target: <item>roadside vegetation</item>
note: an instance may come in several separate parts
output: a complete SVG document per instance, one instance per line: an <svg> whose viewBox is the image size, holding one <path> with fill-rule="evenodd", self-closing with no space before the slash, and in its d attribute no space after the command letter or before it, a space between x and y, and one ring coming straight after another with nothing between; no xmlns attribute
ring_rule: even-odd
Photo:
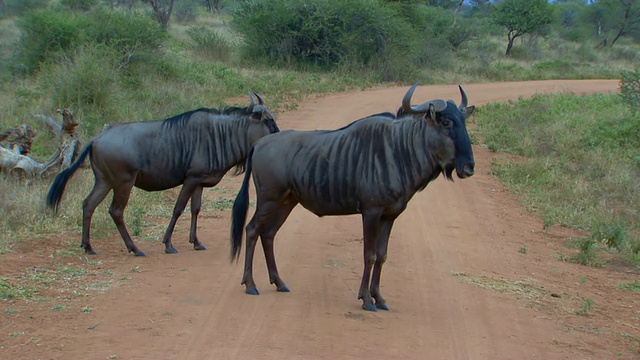
<svg viewBox="0 0 640 360"><path fill-rule="evenodd" d="M56 108L70 108L80 123L79 131L85 141L99 133L107 123L161 119L198 107L216 107L225 103L246 104L249 90L264 95L267 106L275 112L289 110L309 95L393 85L484 82L517 80L606 78L623 79L622 96L603 95L583 97L566 94L538 96L518 102L483 106L474 119L478 139L491 150L521 155L524 161L496 163L491 170L522 196L527 206L541 214L548 226L557 224L583 230L591 235L582 241L587 252L600 247L616 249L632 263L638 265L640 145L640 125L637 115L639 94L637 64L640 58L638 19L622 23L616 2L558 1L551 5L544 1L506 0L497 5L486 1L388 1L366 0L209 1L37 0L3 0L0 9L0 131L27 122L39 132L30 155L44 161L55 149L55 141L37 115L56 117ZM0 174L0 255L11 251L18 242L72 231L79 242L81 204L92 185L92 175L87 171L74 179L56 218L44 206L44 198L52 179L26 179ZM135 236L149 235L147 217L169 217L175 194L135 191L125 214ZM95 212L92 231L95 238L116 234L104 202ZM203 211L219 211L228 208L232 192L210 204L203 204ZM510 20L508 6L528 5L523 13ZM26 292L4 281L7 293ZM578 261L593 265L596 260ZM515 30L519 36L506 35Z"/></svg>

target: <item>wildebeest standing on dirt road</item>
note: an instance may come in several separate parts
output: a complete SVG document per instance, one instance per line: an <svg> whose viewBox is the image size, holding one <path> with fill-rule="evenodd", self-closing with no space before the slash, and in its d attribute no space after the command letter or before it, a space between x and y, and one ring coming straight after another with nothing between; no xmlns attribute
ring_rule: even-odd
<svg viewBox="0 0 640 360"><path fill-rule="evenodd" d="M409 103L417 84L405 94L397 120L385 114L369 116L335 131L284 131L262 139L256 143L248 156L244 180L233 206L231 234L231 260L239 258L243 230L248 208L248 182L252 171L257 197L257 205L254 215L246 227L245 267L242 281L248 294L258 294L252 273L253 255L258 236L260 236L267 264L270 282L275 284L278 291L290 291L278 274L273 248L274 237L297 203L319 216L362 214L364 242L364 270L358 296L365 310L389 309L380 293L379 285L382 268L387 256L388 239L395 219L405 210L408 202L415 193L422 190L441 173L451 181L454 169L460 179L474 175L474 156L464 121L476 108L467 104L467 97L463 89L459 87L462 99L458 107L453 101L435 100L413 107Z"/></svg>
<svg viewBox="0 0 640 360"><path fill-rule="evenodd" d="M47 195L47 205L57 210L60 203L66 184L88 155L95 178L94 187L83 203L82 246L87 254L95 254L90 242L90 226L93 213L109 192L113 189L113 199L109 211L128 250L138 256L145 256L133 242L125 226L123 215L133 186L148 191L160 191L183 185L176 202L171 219L163 239L166 253L177 253L170 240L177 220L185 208L187 201L191 198L191 212L190 241L196 250L206 249L196 236L197 218L200 210L203 187L214 187L234 165L238 174L243 171L247 154L253 143L265 136L279 131L276 122L258 94L249 93L250 103L248 107L224 107L220 109L199 108L164 120L124 123L113 125L90 141L83 150L75 163L56 177ZM253 94L259 99L256 105Z"/></svg>

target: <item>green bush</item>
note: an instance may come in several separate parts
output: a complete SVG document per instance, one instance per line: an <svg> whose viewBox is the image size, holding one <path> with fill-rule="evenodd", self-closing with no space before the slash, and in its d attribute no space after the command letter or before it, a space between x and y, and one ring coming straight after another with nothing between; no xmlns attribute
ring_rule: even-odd
<svg viewBox="0 0 640 360"><path fill-rule="evenodd" d="M187 34L193 42L193 50L197 53L206 55L209 59L223 61L229 60L233 51L233 46L229 40L212 29L204 26L199 26L195 27L191 27L187 30Z"/></svg>
<svg viewBox="0 0 640 360"><path fill-rule="evenodd" d="M263 56L278 64L299 64L326 67L334 67L346 59L364 64L384 58L385 50L411 49L410 45L412 40L409 27L402 19L395 16L395 12L384 4L374 0L291 0L283 1L258 0L242 3L233 16L232 25L243 36L250 54Z"/></svg>
<svg viewBox="0 0 640 360"><path fill-rule="evenodd" d="M81 24L75 16L63 13L52 12L45 10L37 10L28 13L17 22L22 34L20 42L21 48L17 63L21 65L24 71L28 73L32 73L39 67L41 63L57 53L71 48L79 43L81 38Z"/></svg>
<svg viewBox="0 0 640 360"><path fill-rule="evenodd" d="M130 57L135 55L140 52L147 52L156 50L160 48L167 36L158 23L147 17L138 15L130 12L116 12L101 10L89 14L87 18L91 26L87 26L85 38L87 41L105 44Z"/></svg>
<svg viewBox="0 0 640 360"><path fill-rule="evenodd" d="M194 22L197 18L197 14L196 5L193 1L186 1L182 0L175 3L173 10L173 16L176 21L186 23L190 22Z"/></svg>
<svg viewBox="0 0 640 360"><path fill-rule="evenodd" d="M620 95L622 96L623 100L633 111L637 113L640 108L640 70L637 69L633 71L622 71L622 78L620 84Z"/></svg>
<svg viewBox="0 0 640 360"><path fill-rule="evenodd" d="M0 18L10 16L19 16L31 10L33 10L46 7L50 1L47 0L5 0L5 8L6 14L1 12L2 8L0 8Z"/></svg>
<svg viewBox="0 0 640 360"><path fill-rule="evenodd" d="M50 89L51 100L55 108L70 108L87 113L97 113L104 114L110 106L112 96L117 93L116 86L119 76L119 56L116 51L101 44L86 44L69 53L55 62L47 65L47 71L43 73L46 87ZM101 126L101 124L91 124L84 121L83 126L93 135L94 126Z"/></svg>
<svg viewBox="0 0 640 360"><path fill-rule="evenodd" d="M70 8L72 10L87 11L91 9L98 4L98 0L59 0L60 4L63 6Z"/></svg>

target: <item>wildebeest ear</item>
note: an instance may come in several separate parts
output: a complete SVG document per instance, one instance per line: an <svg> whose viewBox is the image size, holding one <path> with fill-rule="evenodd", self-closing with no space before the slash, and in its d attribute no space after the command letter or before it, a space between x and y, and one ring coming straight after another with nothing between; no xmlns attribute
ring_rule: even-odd
<svg viewBox="0 0 640 360"><path fill-rule="evenodd" d="M252 119L258 120L262 119L263 115L263 107L258 105L256 106L255 106L251 114Z"/></svg>
<svg viewBox="0 0 640 360"><path fill-rule="evenodd" d="M431 126L435 127L436 125L436 110L434 105L432 104L430 104L427 112L425 115L425 121L426 119L428 125Z"/></svg>
<svg viewBox="0 0 640 360"><path fill-rule="evenodd" d="M465 118L465 119L472 115L475 109L475 106L469 106L464 109L463 114Z"/></svg>

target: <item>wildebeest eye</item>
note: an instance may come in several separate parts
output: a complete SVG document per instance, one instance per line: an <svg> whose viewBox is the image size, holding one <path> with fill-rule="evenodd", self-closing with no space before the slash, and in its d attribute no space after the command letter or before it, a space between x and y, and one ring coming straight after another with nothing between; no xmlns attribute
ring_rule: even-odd
<svg viewBox="0 0 640 360"><path fill-rule="evenodd" d="M444 119L440 122L440 125L445 128L450 128L452 126L452 122L450 120Z"/></svg>

